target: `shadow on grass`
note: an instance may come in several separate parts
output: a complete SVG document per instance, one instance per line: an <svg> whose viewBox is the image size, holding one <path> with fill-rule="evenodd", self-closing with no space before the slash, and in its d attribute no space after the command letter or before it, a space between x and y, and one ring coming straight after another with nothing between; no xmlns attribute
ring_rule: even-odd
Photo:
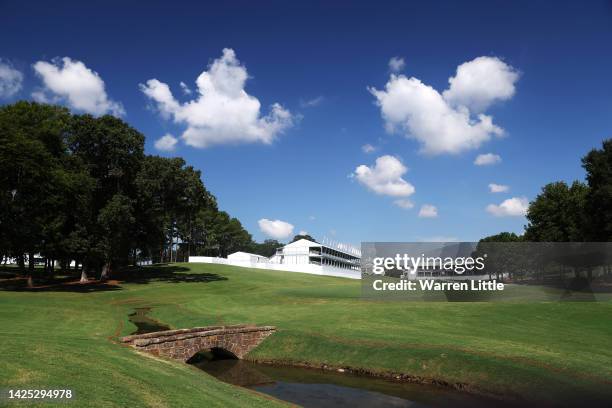
<svg viewBox="0 0 612 408"><path fill-rule="evenodd" d="M184 283L205 283L217 281L224 281L229 279L220 275L213 273L194 273L188 267L164 264L157 264L152 266L140 267L133 267L127 268L118 273L117 277L120 281L128 283L147 284L151 282Z"/></svg>
<svg viewBox="0 0 612 408"><path fill-rule="evenodd" d="M227 278L213 273L194 273L188 268L181 266L160 264L146 267L129 267L114 273L108 281L91 280L82 284L77 276L34 277L34 287L28 287L26 278L13 271L0 270L0 291L47 292L70 292L83 293L120 290L122 289L121 283L142 284L148 284L152 282L181 283L204 283L227 280Z"/></svg>
<svg viewBox="0 0 612 408"><path fill-rule="evenodd" d="M50 279L34 279L34 287L28 287L26 278L19 277L8 279L0 279L0 291L31 292L68 292L83 293L120 290L121 286L118 285L113 281L104 282L100 281L90 281L86 283L82 283L75 281L73 277L68 278Z"/></svg>

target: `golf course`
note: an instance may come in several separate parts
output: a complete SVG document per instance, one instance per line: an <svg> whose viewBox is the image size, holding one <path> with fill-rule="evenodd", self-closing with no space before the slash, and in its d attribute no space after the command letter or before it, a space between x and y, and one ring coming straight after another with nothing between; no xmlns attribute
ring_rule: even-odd
<svg viewBox="0 0 612 408"><path fill-rule="evenodd" d="M139 268L126 280L84 284L68 282L27 289L5 271L0 292L1 341L0 382L2 389L73 389L75 406L118 407L275 406L283 403L260 394L221 382L191 366L138 353L118 342L119 337L133 333L136 328L127 318L136 308L151 307L150 317L172 328L250 323L276 326L278 330L246 357L251 360L281 364L352 369L385 376L403 375L405 380L421 381L503 399L555 404L576 403L575 398L612 399L612 304L609 300L581 302L527 300L503 302L456 302L384 301L361 298L361 282L347 279L206 264L173 264ZM29 404L22 401L8 404L23 406Z"/></svg>

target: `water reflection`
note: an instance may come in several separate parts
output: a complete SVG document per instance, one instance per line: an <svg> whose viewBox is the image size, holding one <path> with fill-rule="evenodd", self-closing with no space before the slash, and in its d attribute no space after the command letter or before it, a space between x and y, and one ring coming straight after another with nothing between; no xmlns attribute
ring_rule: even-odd
<svg viewBox="0 0 612 408"><path fill-rule="evenodd" d="M432 386L392 382L375 378L312 369L263 365L241 360L222 360L204 358L193 364L222 381L255 390L285 401L305 407L412 407L416 408L427 407L479 407L502 406L498 401Z"/></svg>

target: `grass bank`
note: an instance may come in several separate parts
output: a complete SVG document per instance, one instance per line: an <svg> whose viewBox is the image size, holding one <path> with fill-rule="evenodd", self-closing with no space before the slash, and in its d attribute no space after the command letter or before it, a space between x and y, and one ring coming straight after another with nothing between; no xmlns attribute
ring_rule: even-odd
<svg viewBox="0 0 612 408"><path fill-rule="evenodd" d="M390 302L361 299L360 282L336 278L248 269L217 265L192 265L180 264L161 268L145 268L140 275L120 284L119 288L81 293L78 289L52 288L38 292L0 291L1 343L0 382L15 387L39 385L73 387L82 400L97 406L201 406L205 402L209 405L263 405L275 403L248 392L223 384L190 367L143 357L110 341L109 337L131 333L133 329L126 316L136 307L153 306L152 317L175 328L217 324L255 323L277 326L279 330L248 356L253 359L359 368L378 373L393 372L462 385L472 390L540 401L571 402L577 395L612 399L612 302L518 302L496 303Z"/></svg>

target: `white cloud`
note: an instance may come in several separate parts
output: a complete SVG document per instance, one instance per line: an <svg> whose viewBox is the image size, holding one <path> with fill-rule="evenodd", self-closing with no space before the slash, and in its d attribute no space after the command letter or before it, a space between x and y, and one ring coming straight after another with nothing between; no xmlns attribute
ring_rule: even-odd
<svg viewBox="0 0 612 408"><path fill-rule="evenodd" d="M514 70L496 58L481 57L459 66L457 76L450 79L451 87L442 93L413 77L409 78L403 75L392 74L383 91L370 87L369 91L373 94L380 109L387 131L403 133L407 137L417 140L421 145L421 152L432 155L441 154L455 154L480 147L484 143L490 140L492 136L503 136L504 130L493 123L493 118L480 112L495 101L509 99L514 93L514 83L518 77ZM490 73L498 79L507 81L502 84L492 83L486 78L480 78ZM475 83L471 87L467 78Z"/></svg>
<svg viewBox="0 0 612 408"><path fill-rule="evenodd" d="M9 98L14 95L21 90L23 81L23 73L13 67L11 63L7 61L5 62L0 58L0 98Z"/></svg>
<svg viewBox="0 0 612 408"><path fill-rule="evenodd" d="M371 153L377 150L373 145L369 144L366 144L361 147L361 148L363 152L367 154L370 153Z"/></svg>
<svg viewBox="0 0 612 408"><path fill-rule="evenodd" d="M423 204L420 209L418 216L422 218L434 218L438 216L438 212L436 207L432 205L428 204Z"/></svg>
<svg viewBox="0 0 612 408"><path fill-rule="evenodd" d="M32 66L43 83L44 89L33 92L32 97L38 100L66 101L71 108L95 115L102 115L108 113L118 116L125 115L124 107L119 103L109 99L105 89L105 84L97 72L90 70L83 62L67 57L60 59L55 59L51 62L39 61Z"/></svg>
<svg viewBox="0 0 612 408"><path fill-rule="evenodd" d="M298 234L299 235L308 235L308 232L304 230L300 230Z"/></svg>
<svg viewBox="0 0 612 408"><path fill-rule="evenodd" d="M268 236L275 239L283 239L287 238L292 235L294 227L293 225L284 221L278 220L271 220L264 218L258 221L258 224L261 231Z"/></svg>
<svg viewBox="0 0 612 408"><path fill-rule="evenodd" d="M498 217L515 216L522 216L526 215L529 205L527 198L523 197L514 197L504 200L500 205L491 204L486 207L486 211L493 215Z"/></svg>
<svg viewBox="0 0 612 408"><path fill-rule="evenodd" d="M407 199L399 199L394 201L394 204L399 207L406 210L411 209L414 207L414 203L411 201Z"/></svg>
<svg viewBox="0 0 612 408"><path fill-rule="evenodd" d="M316 217L313 215L311 215L308 217L310 221L312 221L316 220Z"/></svg>
<svg viewBox="0 0 612 408"><path fill-rule="evenodd" d="M407 169L398 158L389 155L385 155L377 158L374 166L361 165L357 167L353 175L358 181L372 191L378 194L400 197L410 196L415 190L414 186L402 178L402 175L406 173Z"/></svg>
<svg viewBox="0 0 612 408"><path fill-rule="evenodd" d="M160 138L155 141L154 145L157 150L164 151L174 151L176 147L177 142L178 142L177 138L176 138L170 134L166 134Z"/></svg>
<svg viewBox="0 0 612 408"><path fill-rule="evenodd" d="M225 48L221 57L213 61L206 71L202 72L196 81L197 87L197 98L182 104L175 99L168 85L155 79L150 79L144 84L140 84L141 91L156 103L159 110L163 116L174 119L176 123L184 123L187 127L181 137L189 145L202 148L217 144L259 142L271 144L278 135L293 125L294 117L290 112L277 103L272 105L268 114L262 117L260 110L261 104L257 98L248 94L244 89L248 74L245 66L241 65L232 49Z"/></svg>
<svg viewBox="0 0 612 408"><path fill-rule="evenodd" d="M324 101L324 97L323 96L319 96L308 100L304 100L300 102L300 105L305 108L311 107L315 107L319 105Z"/></svg>
<svg viewBox="0 0 612 408"><path fill-rule="evenodd" d="M487 153L485 154L479 154L476 158L473 163L478 166L483 166L496 164L501 162L502 161L501 156L491 153Z"/></svg>
<svg viewBox="0 0 612 408"><path fill-rule="evenodd" d="M405 66L405 62L403 58L399 57L393 57L388 61L389 68L391 72L396 73L402 70Z"/></svg>
<svg viewBox="0 0 612 408"><path fill-rule="evenodd" d="M182 90L185 95L190 95L192 94L192 90L189 87L185 82L181 81L180 84L179 84Z"/></svg>
<svg viewBox="0 0 612 408"><path fill-rule="evenodd" d="M519 73L512 67L508 65L498 58L482 56L458 66L455 77L449 78L449 89L443 92L444 99L454 106L463 106L474 112L482 112L495 102L509 100L515 93L515 84L519 77Z"/></svg>
<svg viewBox="0 0 612 408"><path fill-rule="evenodd" d="M494 183L490 183L488 186L491 193L499 193L508 192L509 190L509 186L505 185L496 184Z"/></svg>

